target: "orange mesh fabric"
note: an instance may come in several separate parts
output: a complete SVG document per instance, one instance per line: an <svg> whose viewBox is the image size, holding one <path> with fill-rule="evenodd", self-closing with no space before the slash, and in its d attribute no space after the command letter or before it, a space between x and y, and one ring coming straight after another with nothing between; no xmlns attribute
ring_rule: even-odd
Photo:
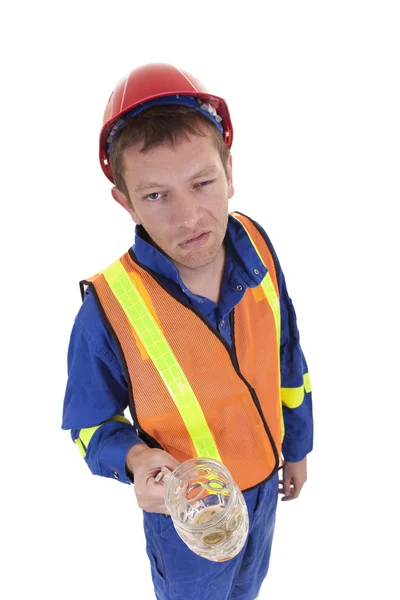
<svg viewBox="0 0 400 600"><path fill-rule="evenodd" d="M235 344L240 369L243 375L256 391L264 414L273 437L276 442L278 452L281 453L281 417L279 352L276 339L276 331L273 313L260 285L256 288L247 289L239 310L235 310L235 335L240 343ZM244 223L261 255L263 261L269 272L278 300L279 298L279 290L273 258L262 236L250 220L242 215L234 215ZM264 296L261 300L260 290ZM258 290L256 294L252 292Z"/></svg>
<svg viewBox="0 0 400 600"><path fill-rule="evenodd" d="M235 356L195 312L170 295L151 275L133 261L128 253L119 259L141 292L146 289L146 302L150 300L160 326L187 378L202 409L213 436L223 463L227 466L240 489L244 491L266 480L278 466L281 449L280 392L279 364L274 319L267 300L256 297L248 289L234 312L234 335L239 372L235 368ZM139 425L148 434L158 441L163 448L181 462L196 455L190 436L175 404L151 360L137 342L126 316L109 287L103 275L97 275L88 281L92 281L106 316L120 342L132 387L133 400ZM271 255L264 241L250 221L246 220L245 224L257 246L277 288L276 276ZM250 387L254 389L265 420L260 415L250 390L240 375L246 379Z"/></svg>

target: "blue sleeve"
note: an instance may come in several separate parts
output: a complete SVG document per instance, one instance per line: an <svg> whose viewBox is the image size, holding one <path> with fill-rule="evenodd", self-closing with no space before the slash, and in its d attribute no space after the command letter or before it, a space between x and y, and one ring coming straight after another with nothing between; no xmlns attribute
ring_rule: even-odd
<svg viewBox="0 0 400 600"><path fill-rule="evenodd" d="M130 483L125 467L126 456L130 448L139 443L144 443L138 436L135 427L128 420L123 418L123 414L129 403L129 393L116 345L102 320L93 296L88 289L83 303L73 325L68 351L68 377L63 409L62 429L70 430L72 438L78 446L88 466L93 474L113 478L125 483Z"/></svg>
<svg viewBox="0 0 400 600"><path fill-rule="evenodd" d="M285 279L276 253L267 235L259 224L260 229L264 234L269 243L269 247L274 259L280 295L281 319L281 341L280 352L281 374L281 388L285 433L283 441L282 452L285 460L289 462L298 462L313 450L313 427L312 394L310 385L307 364L300 343L300 335L298 330L295 310L291 299L288 293Z"/></svg>
<svg viewBox="0 0 400 600"><path fill-rule="evenodd" d="M300 343L300 337L297 325L295 310L291 299L288 294L284 276L281 271L280 301L281 307L281 388L288 392L295 391L296 395L301 389L301 397L299 406L292 407L283 403L283 413L285 429L282 452L285 460L289 462L298 462L313 450L313 427L312 394L309 382L308 367Z"/></svg>

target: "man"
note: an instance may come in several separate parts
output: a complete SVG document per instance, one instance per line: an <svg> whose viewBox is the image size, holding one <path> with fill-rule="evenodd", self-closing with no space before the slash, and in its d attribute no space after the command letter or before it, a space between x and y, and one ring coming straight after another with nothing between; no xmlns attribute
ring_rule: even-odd
<svg viewBox="0 0 400 600"><path fill-rule="evenodd" d="M224 99L208 94L200 82L189 74L164 63L138 67L118 83L107 104L100 140L100 162L105 175L113 182L112 197L129 213L136 225L135 245L112 265L81 283L83 304L73 326L68 356L68 376L62 427L69 430L92 473L133 484L143 519L154 587L158 600L256 599L268 569L279 491L285 501L297 498L306 479L306 455L312 450L313 436L311 392L307 366L299 342L296 317L279 262L268 236L258 224L240 213L228 213L228 201L233 195L231 148L233 131L228 108ZM249 513L249 534L243 550L232 560L216 564L191 552L177 535L164 502L164 488L154 480L164 466L171 470L192 456L213 456L226 465L245 497ZM133 425L122 413L129 406ZM278 471L283 465L283 479L279 490Z"/></svg>

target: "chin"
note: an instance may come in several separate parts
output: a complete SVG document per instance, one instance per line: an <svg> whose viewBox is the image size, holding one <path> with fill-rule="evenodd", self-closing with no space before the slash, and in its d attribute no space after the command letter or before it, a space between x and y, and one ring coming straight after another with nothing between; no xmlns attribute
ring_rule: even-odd
<svg viewBox="0 0 400 600"><path fill-rule="evenodd" d="M191 268L196 268L203 267L211 263L215 258L217 254L216 252L212 252L208 251L193 253L182 258L179 262L184 266Z"/></svg>

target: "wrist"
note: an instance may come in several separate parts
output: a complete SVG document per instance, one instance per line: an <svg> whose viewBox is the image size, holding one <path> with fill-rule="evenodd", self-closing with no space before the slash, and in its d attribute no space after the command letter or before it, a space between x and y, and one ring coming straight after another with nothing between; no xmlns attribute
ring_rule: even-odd
<svg viewBox="0 0 400 600"><path fill-rule="evenodd" d="M148 450L148 446L144 443L140 443L133 446L128 452L126 458L126 467L128 471L134 474L134 470L137 463L137 461L140 456L144 451Z"/></svg>

